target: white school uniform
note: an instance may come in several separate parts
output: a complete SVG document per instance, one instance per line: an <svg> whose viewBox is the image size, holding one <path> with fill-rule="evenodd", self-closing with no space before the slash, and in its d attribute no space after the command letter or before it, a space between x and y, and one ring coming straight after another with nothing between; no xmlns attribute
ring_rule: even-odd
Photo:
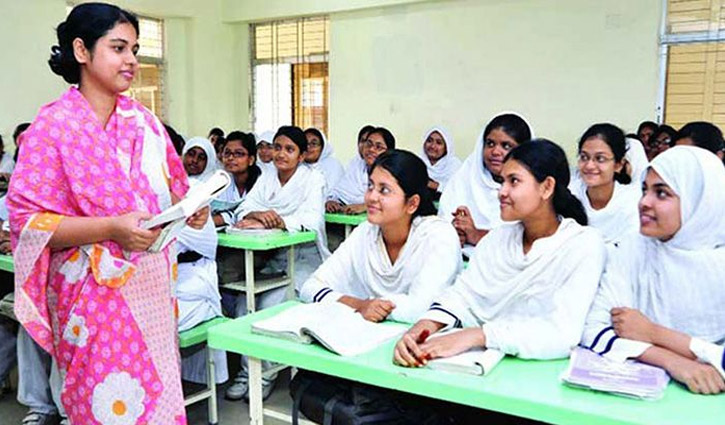
<svg viewBox="0 0 725 425"><path fill-rule="evenodd" d="M364 198L368 185L368 167L364 160L357 154L348 164L344 174L333 188L327 199L337 201L345 205L364 204Z"/></svg>
<svg viewBox="0 0 725 425"><path fill-rule="evenodd" d="M439 206L438 215L445 220L453 221L453 214L459 206L466 206L469 210L476 228L490 230L502 224L498 194L501 184L495 181L491 172L484 166L483 159L484 142L482 130L479 136L473 153L467 157L463 164L451 178L441 196ZM473 254L473 246L466 244L463 248L463 253L470 258Z"/></svg>
<svg viewBox="0 0 725 425"><path fill-rule="evenodd" d="M12 173L15 167L15 162L12 154L5 152L0 160L0 173Z"/></svg>
<svg viewBox="0 0 725 425"><path fill-rule="evenodd" d="M650 165L680 198L682 225L675 235L665 242L638 234L633 235L612 250L601 285L589 314L582 342L598 353L619 361L640 356L651 344L617 337L612 327L610 310L615 307L631 307L639 310L653 322L690 335L694 339L690 348L701 360L713 364L725 378L723 350L725 339L725 315L721 312L725 301L725 270L725 217L722 213L725 203L725 170L716 156L700 148L689 146L678 146L658 155Z"/></svg>
<svg viewBox="0 0 725 425"><path fill-rule="evenodd" d="M243 201L246 197L248 192L245 190L241 195L234 181L234 177L232 175L232 182L216 199L220 201L231 202L238 202ZM236 216L234 210L230 211L222 211L220 215L226 225L231 226L236 222Z"/></svg>
<svg viewBox="0 0 725 425"><path fill-rule="evenodd" d="M257 155L257 159L255 162L262 172L263 173L276 173L276 168L273 159L265 163ZM273 144L275 133L274 131L269 130L263 132L256 137L256 141L257 149L259 149L259 144L262 142L266 142L270 144Z"/></svg>
<svg viewBox="0 0 725 425"><path fill-rule="evenodd" d="M184 227L177 240L177 253L193 251L203 255L196 262L178 263L178 281L176 287L176 293L179 311L178 330L184 331L212 318L222 316L221 299L218 287L216 252L218 239L211 216L202 229L195 229L188 226ZM198 383L206 383L206 348L182 357L182 379ZM206 153L209 159L206 169L199 175L190 177L189 181L192 186L202 182L214 172L214 148L206 138L192 138L185 145L182 155L193 147L201 147ZM228 378L226 352L215 350L214 355L216 367L216 383L225 382Z"/></svg>
<svg viewBox="0 0 725 425"><path fill-rule="evenodd" d="M449 222L434 216L414 218L408 237L395 263L391 263L379 226L366 221L357 227L332 255L304 284L300 292L300 298L306 302L335 302L345 295L363 299L380 298L392 301L396 306L390 316L393 320L413 323L424 313L436 296L451 285L462 268L460 244L455 230Z"/></svg>
<svg viewBox="0 0 725 425"><path fill-rule="evenodd" d="M589 226L596 228L600 231L606 244L617 244L631 234L636 234L639 230L639 220L638 203L641 196L641 187L638 181L625 185L615 182L613 196L605 207L597 210L593 208L587 194L587 186L582 179L577 177L570 183L569 188L573 195L580 200L586 212Z"/></svg>
<svg viewBox="0 0 725 425"><path fill-rule="evenodd" d="M328 141L324 133L320 130L323 140L323 148L318 161L312 164L305 163L305 165L322 173L325 178L325 199L332 194L333 189L344 174L344 169L338 160L333 156L334 152L333 146Z"/></svg>
<svg viewBox="0 0 725 425"><path fill-rule="evenodd" d="M467 270L463 271L452 288L440 296L423 317L449 326L481 327L486 337L486 346L523 358L541 359L564 358L579 341L589 307L597 289L605 262L605 246L597 230L581 225L570 219L564 217L554 235L536 240L527 254L523 252L523 225L519 223L506 224L492 230L477 245Z"/></svg>
<svg viewBox="0 0 725 425"><path fill-rule="evenodd" d="M437 191L442 193L446 185L462 165L461 161L455 154L455 145L454 140L444 128L436 126L430 129L426 132L423 138L423 145L432 132L438 132L443 138L446 144L447 153L434 164L431 164L423 146L419 155L426 165L429 178L439 184Z"/></svg>

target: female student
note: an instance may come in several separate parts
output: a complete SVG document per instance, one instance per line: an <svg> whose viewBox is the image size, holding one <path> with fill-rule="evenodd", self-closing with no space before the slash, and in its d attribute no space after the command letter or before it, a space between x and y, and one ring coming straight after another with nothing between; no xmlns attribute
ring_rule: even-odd
<svg viewBox="0 0 725 425"><path fill-rule="evenodd" d="M232 176L233 182L217 199L223 206L221 210L215 210L212 215L215 226L231 225L235 223L234 211L254 186L262 172L256 164L257 144L253 134L239 131L231 131L228 136L222 155L224 169Z"/></svg>
<svg viewBox="0 0 725 425"><path fill-rule="evenodd" d="M637 204L641 194L641 189L638 184L632 184L630 175L626 173L627 155L627 144L623 131L612 124L605 123L592 125L581 137L578 146L578 172L568 187L583 205L588 217L589 225L600 230L605 242L615 244L631 233L637 233L639 226L639 219Z"/></svg>
<svg viewBox="0 0 725 425"><path fill-rule="evenodd" d="M438 200L445 186L451 178L461 166L461 161L455 156L454 147L454 141L447 131L441 127L434 127L426 132L420 157L426 165L429 177L428 188L432 193L434 200Z"/></svg>
<svg viewBox="0 0 725 425"><path fill-rule="evenodd" d="M390 131L382 127L375 127L368 132L364 142L361 154L365 164L355 163L354 167L349 168L334 188L326 204L326 212L339 212L347 214L357 214L365 212L364 197L367 190L368 178L368 169L379 155L388 150L395 148L395 138Z"/></svg>
<svg viewBox="0 0 725 425"><path fill-rule="evenodd" d="M357 227L328 260L324 262L301 288L300 298L306 302L341 302L359 311L366 319L378 322L387 318L412 323L427 309L434 297L452 284L462 265L459 243L455 230L447 221L435 216L436 212L426 188L428 180L425 164L412 153L401 150L390 150L378 157L372 165L365 202L368 213L366 222Z"/></svg>
<svg viewBox="0 0 725 425"><path fill-rule="evenodd" d="M273 157L274 159L273 143L275 132L270 130L262 132L257 138L256 136L257 165L263 173L268 171L276 174L276 169L274 163Z"/></svg>
<svg viewBox="0 0 725 425"><path fill-rule="evenodd" d="M647 152L648 160L650 161L658 155L668 149L676 138L678 132L672 127L664 124L659 126L649 139L648 144L649 148Z"/></svg>
<svg viewBox="0 0 725 425"><path fill-rule="evenodd" d="M187 227L182 230L177 240L178 281L176 287L176 294L178 305L178 330L182 331L190 329L203 322L222 315L221 298L218 287L216 256L218 239L213 221L210 217L201 230ZM213 174L215 166L215 151L210 140L202 137L194 137L186 143L182 152L182 160L189 179L190 187L203 182ZM182 379L193 382L206 384L206 348L188 353L182 352ZM215 351L216 383L227 381L226 352Z"/></svg>
<svg viewBox="0 0 725 425"><path fill-rule="evenodd" d="M496 348L507 354L531 359L547 359L567 357L571 348L579 341L588 309L596 292L605 261L605 248L599 232L586 226L586 215L580 203L568 190L569 169L564 151L554 143L542 139L520 145L507 154L501 170L500 210L502 219L509 223L490 230L476 247L468 269L463 271L452 288L440 295L427 312L397 343L394 354L395 363L410 367L421 366L431 359L452 356L474 347ZM428 335L449 327L463 327L463 331L425 341Z"/></svg>
<svg viewBox="0 0 725 425"><path fill-rule="evenodd" d="M664 368L675 379L686 385L691 391L699 393L717 393L725 391L723 345L725 341L725 316L721 313L725 300L724 274L722 267L725 256L725 223L722 212L725 201L725 170L716 156L698 147L678 146L667 150L653 160L644 180L642 197L639 204L640 233L633 235L610 252L602 283L588 317L582 343L595 352L619 361L632 358Z"/></svg>
<svg viewBox="0 0 725 425"><path fill-rule="evenodd" d="M316 241L300 245L295 247L295 287L298 292L302 284L329 255L325 234L324 211L324 178L321 173L302 165L307 147L307 140L302 130L293 126L284 126L279 128L273 139L274 159L277 173L263 173L245 200L236 211L237 222L234 226L244 229L282 229L290 231L313 230L317 235ZM240 399L246 395L248 390L246 365L235 379L235 384L227 389L226 397L232 399ZM282 302L286 294L286 288L279 288L257 295L257 305L262 309ZM246 295L242 294L237 300L236 317L246 315ZM265 398L273 389L276 377L263 380ZM279 264L286 264L286 251L280 251L272 261Z"/></svg>
<svg viewBox="0 0 725 425"><path fill-rule="evenodd" d="M22 152L7 196L16 269L16 315L29 334L50 354L58 366L63 383L60 397L71 423L186 423L178 359L176 323L172 287L177 256L172 246L156 253L146 252L161 231L139 228L139 222L152 217L185 195L188 183L183 166L159 120L138 102L120 94L128 90L138 68L138 20L133 14L108 4L92 3L77 5L57 29L59 46L54 46L49 63L52 70L73 86L56 101L43 107L29 129L22 136ZM207 209L196 214L188 224L200 230L209 217Z"/></svg>
<svg viewBox="0 0 725 425"><path fill-rule="evenodd" d="M315 128L309 128L304 131L308 142L308 149L305 158L305 164L312 168L321 172L325 178L325 198L331 194L332 190L340 179L344 173L342 166L338 160L333 157L333 147L327 140L322 132Z"/></svg>
<svg viewBox="0 0 725 425"><path fill-rule="evenodd" d="M722 160L725 156L725 141L721 130L716 126L708 122L700 121L702 122L691 122L682 127L678 132L672 143L673 145L696 146L707 150L715 154Z"/></svg>
<svg viewBox="0 0 725 425"><path fill-rule="evenodd" d="M503 114L495 117L485 127L473 152L465 161L462 166L451 178L440 199L439 216L445 219L453 219L453 224L459 235L460 242L464 252L470 258L473 248L489 230L501 224L498 195L502 180L501 173L504 157L513 148L531 139L531 129L524 119L514 114Z"/></svg>

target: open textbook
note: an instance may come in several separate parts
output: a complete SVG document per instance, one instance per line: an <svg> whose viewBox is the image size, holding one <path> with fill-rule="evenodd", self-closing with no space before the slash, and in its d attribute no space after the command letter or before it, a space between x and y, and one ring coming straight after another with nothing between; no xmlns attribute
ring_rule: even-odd
<svg viewBox="0 0 725 425"><path fill-rule="evenodd" d="M657 399L661 398L670 378L664 369L631 360L622 363L603 357L585 348L577 347L572 351L568 368L561 375L562 381L570 385L600 391L609 392L614 394L645 399Z"/></svg>
<svg viewBox="0 0 725 425"><path fill-rule="evenodd" d="M178 234L184 226L188 218L192 216L195 212L207 205L217 196L223 192L231 183L231 178L228 173L218 170L205 181L189 189L185 197L177 203L166 209L148 221L142 223L141 227L145 229L150 229L158 227L162 227L162 232L147 251L156 252L163 250Z"/></svg>
<svg viewBox="0 0 725 425"><path fill-rule="evenodd" d="M375 323L365 320L362 315L356 312L348 306L338 302L301 304L288 309L268 319L259 321L252 324L252 332L259 334L276 337L307 344L317 341L326 348L343 356L355 356L370 351L390 339L400 335L407 330L407 326L402 324L384 323Z"/></svg>
<svg viewBox="0 0 725 425"><path fill-rule="evenodd" d="M426 367L436 370L440 370L449 372L470 374L477 375L486 375L504 358L505 354L498 350L481 347L477 347L451 357L435 359L428 362ZM462 329L453 329L453 330L436 333L428 339L432 339L460 331Z"/></svg>

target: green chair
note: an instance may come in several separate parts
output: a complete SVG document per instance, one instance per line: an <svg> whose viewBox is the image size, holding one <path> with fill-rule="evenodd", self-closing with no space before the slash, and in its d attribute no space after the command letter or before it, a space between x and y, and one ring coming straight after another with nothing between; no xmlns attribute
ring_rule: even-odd
<svg viewBox="0 0 725 425"><path fill-rule="evenodd" d="M208 398L208 416L209 424L214 425L218 424L217 396L216 392L215 371L215 367L211 348L207 350L207 388L203 390L188 396L184 399L185 407ZM179 333L179 348L186 348L207 342L208 330L213 327L229 320L227 317L216 317L185 331Z"/></svg>

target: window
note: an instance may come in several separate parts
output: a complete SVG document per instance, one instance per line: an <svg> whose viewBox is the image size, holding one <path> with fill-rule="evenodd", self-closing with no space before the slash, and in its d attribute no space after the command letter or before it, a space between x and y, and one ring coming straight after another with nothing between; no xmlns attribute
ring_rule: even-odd
<svg viewBox="0 0 725 425"><path fill-rule="evenodd" d="M126 94L139 101L161 119L165 120L165 110L163 102L164 84L164 54L163 21L156 19L139 17L140 34L139 39L140 48L138 54L139 68L130 88Z"/></svg>
<svg viewBox="0 0 725 425"><path fill-rule="evenodd" d="M666 22L662 37L663 57L666 61L666 73L662 88L664 100L664 122L678 129L688 122L699 120L710 121L725 129L725 0L667 0L665 4L666 10Z"/></svg>
<svg viewBox="0 0 725 425"><path fill-rule="evenodd" d="M328 73L329 39L329 21L327 17L314 17L288 21L278 21L251 25L252 59L252 126L257 133L267 130L273 130L282 125L293 124L303 128L316 127L327 133L328 127L329 78Z"/></svg>

